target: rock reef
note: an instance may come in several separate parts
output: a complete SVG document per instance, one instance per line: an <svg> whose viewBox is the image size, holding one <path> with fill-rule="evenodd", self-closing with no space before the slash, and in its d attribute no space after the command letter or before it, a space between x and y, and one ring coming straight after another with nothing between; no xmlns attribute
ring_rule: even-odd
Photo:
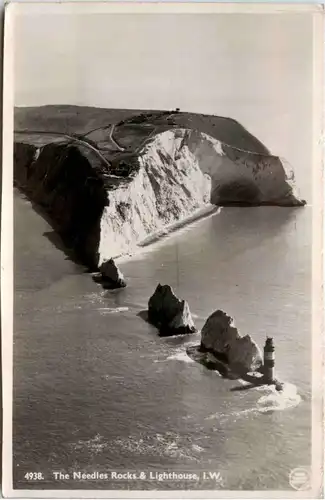
<svg viewBox="0 0 325 500"><path fill-rule="evenodd" d="M178 299L169 285L164 285L158 284L158 285L154 293L150 298L148 304L148 318L149 322L158 328L161 336L178 335L183 334L194 333L196 330L190 311L188 304L185 300Z"/></svg>
<svg viewBox="0 0 325 500"><path fill-rule="evenodd" d="M261 370L263 365L263 359L262 354L258 346L249 335L241 336L235 326L233 318L221 310L217 310L209 316L204 325L201 332L201 342L200 351L215 356L217 361L222 361L227 365L232 372L242 375ZM213 360L213 357L209 356L209 361Z"/></svg>
<svg viewBox="0 0 325 500"><path fill-rule="evenodd" d="M16 108L15 113L14 182L29 198L43 210L55 230L59 232L65 243L84 263L96 269L105 261L120 255L130 253L148 237L212 204L217 205L268 205L297 206L305 204L296 191L293 173L283 161L271 154L263 144L236 121L222 117L171 111L110 110L69 106L45 106L37 108Z"/></svg>

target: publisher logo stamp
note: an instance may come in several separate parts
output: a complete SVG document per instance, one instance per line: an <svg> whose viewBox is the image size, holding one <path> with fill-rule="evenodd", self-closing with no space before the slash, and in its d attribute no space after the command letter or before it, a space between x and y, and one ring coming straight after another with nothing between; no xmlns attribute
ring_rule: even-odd
<svg viewBox="0 0 325 500"><path fill-rule="evenodd" d="M289 483L294 490L302 491L306 490L310 488L310 472L308 468L304 467L299 467L292 470L291 471L289 475Z"/></svg>

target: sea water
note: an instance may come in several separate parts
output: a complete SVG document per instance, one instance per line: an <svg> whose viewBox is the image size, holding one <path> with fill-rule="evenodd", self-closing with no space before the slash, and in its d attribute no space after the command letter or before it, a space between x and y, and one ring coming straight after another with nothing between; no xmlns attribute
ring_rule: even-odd
<svg viewBox="0 0 325 500"><path fill-rule="evenodd" d="M311 465L311 208L249 207L227 207L174 234L131 259L121 261L120 266L128 282L128 288L107 292L91 280L91 275L69 259L51 228L23 197L15 192L15 278L13 429L13 467L15 488L162 489L290 489L288 475L295 467ZM156 330L143 319L148 300L159 282L171 285L178 296L188 301L198 330L215 309L222 309L233 316L241 333L250 334L262 348L266 335L274 337L276 352L276 374L286 384L281 394L268 386L248 389L243 381L226 379L192 360L186 353L186 347L200 344L200 333L180 337L160 338ZM97 479L112 472L136 474L135 479ZM29 482L24 475L33 471L42 472L44 480ZM179 473L176 479L158 480L165 471ZM54 470L69 474L69 479L55 479ZM213 472L218 479L204 480L202 472ZM200 472L199 480L181 479ZM82 474L95 474L96 479L82 479ZM146 479L136 475L143 471Z"/></svg>

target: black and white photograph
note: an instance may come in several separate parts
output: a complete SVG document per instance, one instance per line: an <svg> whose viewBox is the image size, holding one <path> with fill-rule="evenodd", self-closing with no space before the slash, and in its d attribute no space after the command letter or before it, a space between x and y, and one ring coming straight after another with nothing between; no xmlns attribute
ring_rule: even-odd
<svg viewBox="0 0 325 500"><path fill-rule="evenodd" d="M4 496L9 497L100 497L195 498L321 498L323 437L322 334L322 88L324 31L323 10L319 5L89 2L33 3L10 3L5 12L4 93L4 148L2 202L1 294L4 391Z"/></svg>

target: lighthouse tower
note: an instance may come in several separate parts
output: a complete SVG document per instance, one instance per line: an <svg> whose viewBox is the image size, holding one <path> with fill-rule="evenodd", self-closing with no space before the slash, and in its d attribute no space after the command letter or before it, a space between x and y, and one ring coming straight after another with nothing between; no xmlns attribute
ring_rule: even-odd
<svg viewBox="0 0 325 500"><path fill-rule="evenodd" d="M275 350L273 340L273 338L269 337L267 337L264 348L264 379L266 384L271 384L275 382L274 370L275 362Z"/></svg>

